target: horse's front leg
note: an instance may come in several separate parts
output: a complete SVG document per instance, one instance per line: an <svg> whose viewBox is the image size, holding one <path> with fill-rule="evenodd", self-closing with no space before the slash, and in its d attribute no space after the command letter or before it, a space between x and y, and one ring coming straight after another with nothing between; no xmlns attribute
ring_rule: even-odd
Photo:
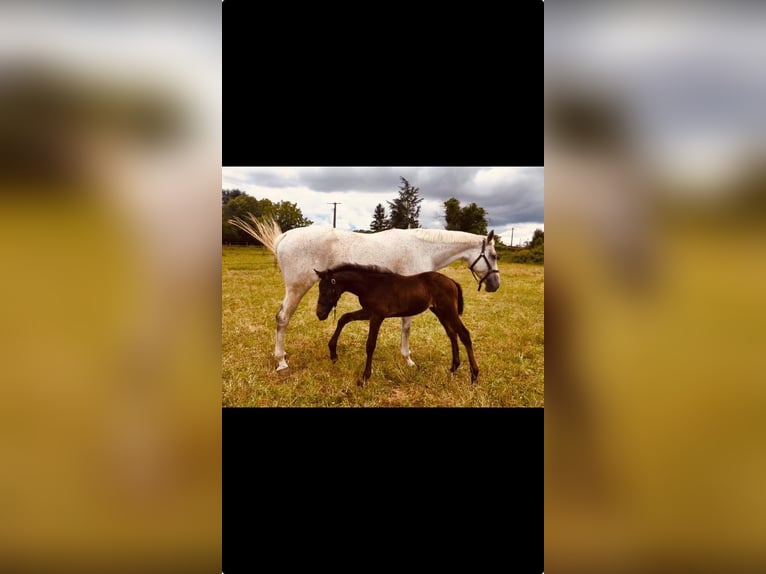
<svg viewBox="0 0 766 574"><path fill-rule="evenodd" d="M358 383L361 387L368 381L371 375L371 370L372 358L376 345L379 330L383 320L383 317L373 316L370 319L370 324L366 348L367 358L362 380Z"/></svg>
<svg viewBox="0 0 766 574"><path fill-rule="evenodd" d="M416 365L411 358L409 347L409 340L412 318L413 317L402 317L401 353L410 367L415 367Z"/></svg>
<svg viewBox="0 0 766 574"><path fill-rule="evenodd" d="M285 359L285 334L291 318L305 293L311 285L309 283L309 287L292 285L287 287L285 296L281 305L276 315L276 331L274 356L278 363L277 370L287 372L288 365Z"/></svg>
<svg viewBox="0 0 766 574"><path fill-rule="evenodd" d="M330 352L330 357L333 362L337 362L337 341L342 330L348 322L360 320L368 320L370 317L369 312L364 309L361 309L357 311L344 314L339 320L336 328L328 344Z"/></svg>

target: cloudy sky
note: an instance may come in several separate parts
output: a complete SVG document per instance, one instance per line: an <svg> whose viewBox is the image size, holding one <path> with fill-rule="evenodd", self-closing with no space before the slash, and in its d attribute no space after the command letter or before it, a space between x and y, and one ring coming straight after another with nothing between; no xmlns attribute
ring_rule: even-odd
<svg viewBox="0 0 766 574"><path fill-rule="evenodd" d="M422 199L420 218L421 227L444 228L443 202L454 196L464 205L474 202L485 209L488 215L488 229L493 229L509 245L513 228L513 245L530 240L535 229L544 229L544 171L542 167L496 167L492 168L446 167L223 167L222 172L222 189L239 189L257 198L267 198L275 202L284 200L295 202L305 216L319 225L332 225L333 207L329 202L338 202L336 226L341 229L369 229L375 207L380 202L388 211L387 202L397 198L401 175L417 188Z"/></svg>

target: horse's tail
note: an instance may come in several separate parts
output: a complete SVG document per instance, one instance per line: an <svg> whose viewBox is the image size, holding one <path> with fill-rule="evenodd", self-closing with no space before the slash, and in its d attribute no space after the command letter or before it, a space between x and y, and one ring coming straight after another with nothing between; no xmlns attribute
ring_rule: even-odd
<svg viewBox="0 0 766 574"><path fill-rule="evenodd" d="M464 308L464 302L462 288L460 284L453 280L457 288L458 292L458 315L462 315Z"/></svg>
<svg viewBox="0 0 766 574"><path fill-rule="evenodd" d="M271 217L264 218L261 222L251 213L249 213L249 218L252 222L252 224L237 217L229 220L228 222L244 231L256 239L276 255L276 248L283 233L278 223Z"/></svg>

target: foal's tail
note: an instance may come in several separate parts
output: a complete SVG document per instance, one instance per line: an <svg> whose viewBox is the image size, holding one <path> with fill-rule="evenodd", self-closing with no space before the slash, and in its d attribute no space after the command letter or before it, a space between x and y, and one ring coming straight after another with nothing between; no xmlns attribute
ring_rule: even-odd
<svg viewBox="0 0 766 574"><path fill-rule="evenodd" d="M276 255L276 248L280 238L283 233L278 223L272 218L268 217L262 222L255 218L252 213L249 213L249 218L252 222L252 224L237 217L229 220L228 222L244 231L256 239Z"/></svg>
<svg viewBox="0 0 766 574"><path fill-rule="evenodd" d="M464 302L462 288L460 284L453 280L457 288L458 292L458 315L462 315L464 308Z"/></svg>

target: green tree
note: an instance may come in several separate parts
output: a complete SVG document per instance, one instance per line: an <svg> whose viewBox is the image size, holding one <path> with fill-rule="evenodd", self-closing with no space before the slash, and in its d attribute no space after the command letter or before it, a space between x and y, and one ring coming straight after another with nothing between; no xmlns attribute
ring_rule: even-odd
<svg viewBox="0 0 766 574"><path fill-rule="evenodd" d="M271 217L278 223L284 232L294 228L312 225L312 221L304 217L296 203L285 201L281 201L276 204L265 198L260 200L241 192L232 199L230 199L222 206L222 242L240 244L258 244L257 240L237 227L227 222L236 217L248 221L251 214L256 218Z"/></svg>
<svg viewBox="0 0 766 574"><path fill-rule="evenodd" d="M475 203L472 203L462 208L459 201L455 198L451 198L444 202L445 212L445 220L446 224L445 229L450 230L454 230L483 235L487 234L486 210Z"/></svg>
<svg viewBox="0 0 766 574"><path fill-rule="evenodd" d="M236 227L227 222L230 219L236 217L246 220L251 213L256 217L262 217L264 214L264 207L271 203L269 200L258 200L253 197L243 193L231 199L224 204L222 210L222 239L223 243L247 244L255 244L259 243L253 237Z"/></svg>
<svg viewBox="0 0 766 574"><path fill-rule="evenodd" d="M533 236L530 242L530 248L533 248L539 245L544 245L544 232L540 229L536 229L533 234Z"/></svg>
<svg viewBox="0 0 766 574"><path fill-rule="evenodd" d="M480 207L475 203L471 203L461 209L460 219L462 230L467 232L481 235L485 235L488 233L487 229L486 212L484 208Z"/></svg>
<svg viewBox="0 0 766 574"><path fill-rule="evenodd" d="M279 225L283 232L287 231L294 228L303 227L311 225L314 221L305 218L295 202L281 201L277 204L273 204L265 209L263 215L272 217Z"/></svg>
<svg viewBox="0 0 766 574"><path fill-rule="evenodd" d="M229 201L245 193L238 189L232 190L222 190L222 205L224 205Z"/></svg>
<svg viewBox="0 0 766 574"><path fill-rule="evenodd" d="M400 177L401 183L399 190L399 197L392 202L388 201L389 211L388 227L404 229L421 227L419 226L420 203L424 200L418 196L419 188L411 186L409 182L403 177Z"/></svg>
<svg viewBox="0 0 766 574"><path fill-rule="evenodd" d="M445 218L446 224L445 229L450 230L461 230L460 221L460 201L453 197L444 202L445 210Z"/></svg>
<svg viewBox="0 0 766 574"><path fill-rule="evenodd" d="M370 224L370 230L373 232L377 232L382 231L388 228L387 225L385 210L383 206L379 203L376 207L373 215L373 219Z"/></svg>

